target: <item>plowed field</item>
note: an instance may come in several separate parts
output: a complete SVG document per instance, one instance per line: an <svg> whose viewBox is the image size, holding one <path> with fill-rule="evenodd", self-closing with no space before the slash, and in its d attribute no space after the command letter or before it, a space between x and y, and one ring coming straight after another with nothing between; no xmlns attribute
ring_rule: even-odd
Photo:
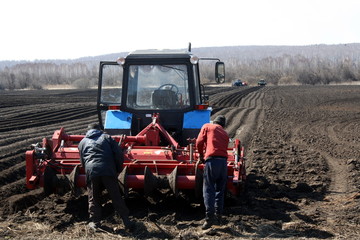
<svg viewBox="0 0 360 240"><path fill-rule="evenodd" d="M226 200L224 225L202 232L201 227L204 211L202 204L191 202L184 196L176 198L169 192L156 193L146 199L133 193L127 201L131 218L137 222L136 232L128 233L123 230L118 218L112 214L111 202L104 204L104 230L93 233L87 227L87 194L75 197L70 194L45 196L41 189L30 191L25 188L25 152L33 144L41 141L43 137L51 137L54 131L64 127L68 134L85 134L87 123L96 121L96 91L70 90L0 92L0 238L31 239L115 239L123 237L132 238L177 239L226 239L230 238L247 239L267 238L292 239L306 238L321 239L357 239L360 233L360 86L272 86L268 87L206 87L213 110L212 119L221 113L227 117L226 129L231 138L240 138L246 149L248 179L246 192L238 200L230 197Z"/></svg>

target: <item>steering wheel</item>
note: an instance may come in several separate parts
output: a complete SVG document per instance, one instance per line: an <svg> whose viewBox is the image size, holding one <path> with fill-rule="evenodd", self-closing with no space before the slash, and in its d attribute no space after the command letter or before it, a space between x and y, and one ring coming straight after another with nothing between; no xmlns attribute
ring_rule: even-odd
<svg viewBox="0 0 360 240"><path fill-rule="evenodd" d="M165 84L161 85L158 89L160 90L163 89L167 89L172 91L176 93L177 94L179 93L179 89L176 85L168 83L169 84Z"/></svg>

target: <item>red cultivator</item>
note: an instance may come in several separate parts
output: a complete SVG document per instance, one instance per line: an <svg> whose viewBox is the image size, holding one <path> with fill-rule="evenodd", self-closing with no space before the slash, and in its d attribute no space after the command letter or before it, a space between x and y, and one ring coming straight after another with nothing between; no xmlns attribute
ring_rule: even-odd
<svg viewBox="0 0 360 240"><path fill-rule="evenodd" d="M126 196L128 189L143 190L146 195L156 188L171 188L176 195L179 190L194 190L196 194L201 194L202 184L202 172L204 165L199 162L199 155L192 142L185 147L181 147L158 122L158 116L153 116L153 122L135 136L130 136L122 135L113 137L119 144L123 150L124 154L124 167L119 177L120 184ZM79 155L77 144L84 136L80 135L67 135L63 128L54 133L52 140L43 139L42 146L36 146L34 150L26 152L26 172L27 188L34 189L39 186L44 188L45 192L50 193L69 186L73 186L82 188L86 186L86 179L84 170L80 165ZM234 143L234 147L228 149L228 181L227 188L233 195L237 196L246 177L243 153L243 149L240 145L240 141L236 139ZM159 146L160 138L164 138L169 142L169 146Z"/></svg>

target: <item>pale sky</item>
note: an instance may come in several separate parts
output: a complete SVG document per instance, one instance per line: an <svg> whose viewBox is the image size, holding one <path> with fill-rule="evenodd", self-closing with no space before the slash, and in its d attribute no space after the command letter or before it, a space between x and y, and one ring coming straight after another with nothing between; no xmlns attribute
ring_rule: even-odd
<svg viewBox="0 0 360 240"><path fill-rule="evenodd" d="M220 46L272 45L298 45L360 43L360 0L354 0L170 0L12 0L0 0L0 60L70 59L143 49L185 49L190 41L193 48Z"/></svg>

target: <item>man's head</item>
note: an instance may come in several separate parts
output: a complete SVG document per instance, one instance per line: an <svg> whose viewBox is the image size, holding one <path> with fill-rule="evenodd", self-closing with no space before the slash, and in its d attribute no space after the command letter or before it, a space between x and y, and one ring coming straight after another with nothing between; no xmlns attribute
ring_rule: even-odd
<svg viewBox="0 0 360 240"><path fill-rule="evenodd" d="M98 125L100 124L94 123L90 123L88 126L88 130L95 129L97 130L101 130L100 126Z"/></svg>
<svg viewBox="0 0 360 240"><path fill-rule="evenodd" d="M226 119L225 116L221 115L217 116L214 120L213 123L221 125L223 127L224 127L226 123Z"/></svg>

